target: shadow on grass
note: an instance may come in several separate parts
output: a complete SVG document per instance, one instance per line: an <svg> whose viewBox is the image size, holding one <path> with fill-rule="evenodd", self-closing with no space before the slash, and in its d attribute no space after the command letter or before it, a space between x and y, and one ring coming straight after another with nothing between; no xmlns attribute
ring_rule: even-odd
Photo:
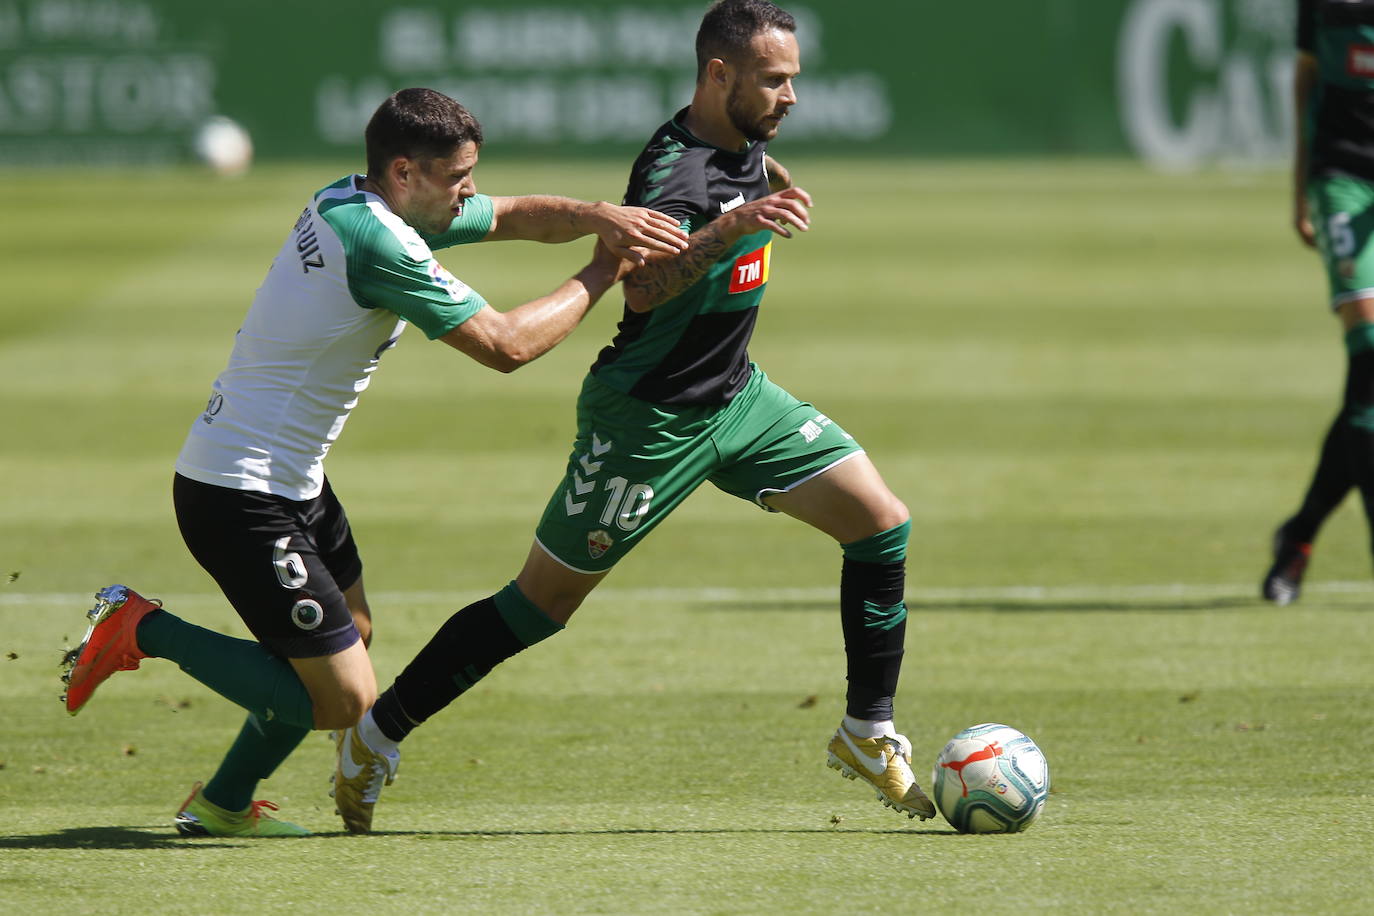
<svg viewBox="0 0 1374 916"><path fill-rule="evenodd" d="M1052 598L934 599L908 598L906 603L909 610L958 610L1004 612L1032 612L1041 611L1064 612L1196 611L1260 609L1267 606L1256 599L1234 596L1226 597L1171 598L1086 600L1080 599L1057 600ZM708 602L693 605L694 610L786 611L791 610L837 611L838 596L834 599L810 600L780 599Z"/></svg>
<svg viewBox="0 0 1374 916"><path fill-rule="evenodd" d="M464 831L414 830L373 831L368 837L402 837L443 840L601 836L630 836L653 835L665 836L783 835L850 834L932 836L959 836L953 829L849 828L619 828L536 830L468 830ZM234 848L240 844L211 841L206 838L188 838L166 832L164 827L133 827L116 826L71 828L48 834L20 835L0 835L0 849L217 849ZM316 832L310 838L292 838L299 840L354 836L341 830Z"/></svg>
<svg viewBox="0 0 1374 916"><path fill-rule="evenodd" d="M488 830L444 831L439 830L393 831L374 831L368 836L428 838L445 840L458 839L603 836L722 836L745 835L811 835L824 834L938 836L960 836L954 829L849 828L841 827L821 827L817 828L633 828ZM331 835L348 835L341 832Z"/></svg>
<svg viewBox="0 0 1374 916"><path fill-rule="evenodd" d="M120 826L67 828L54 833L26 835L0 835L0 849L137 849L186 848L188 844L200 848L230 848L230 844L209 842L199 839L188 839L168 831L164 825L153 827L136 827Z"/></svg>

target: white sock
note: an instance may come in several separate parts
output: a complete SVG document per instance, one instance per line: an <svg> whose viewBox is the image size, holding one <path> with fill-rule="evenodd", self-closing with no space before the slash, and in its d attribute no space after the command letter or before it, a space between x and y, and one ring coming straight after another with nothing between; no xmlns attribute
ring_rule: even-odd
<svg viewBox="0 0 1374 916"><path fill-rule="evenodd" d="M358 734L368 746L375 752L390 756L398 752L398 744L383 733L376 724L372 714L372 710L369 708L357 725Z"/></svg>
<svg viewBox="0 0 1374 916"><path fill-rule="evenodd" d="M852 734L858 737L873 738L884 736L893 736L897 734L892 720L871 720L857 719L847 715L843 719L843 726Z"/></svg>

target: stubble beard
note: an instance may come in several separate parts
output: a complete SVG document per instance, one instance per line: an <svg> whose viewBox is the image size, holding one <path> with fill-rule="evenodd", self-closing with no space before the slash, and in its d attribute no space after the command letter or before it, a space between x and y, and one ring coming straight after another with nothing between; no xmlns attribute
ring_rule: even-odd
<svg viewBox="0 0 1374 916"><path fill-rule="evenodd" d="M763 119L775 113L771 111L751 119L751 113L747 111L741 101L738 86L733 86L726 98L726 114L732 126L748 140L756 142L770 141L778 133L778 126L767 126Z"/></svg>

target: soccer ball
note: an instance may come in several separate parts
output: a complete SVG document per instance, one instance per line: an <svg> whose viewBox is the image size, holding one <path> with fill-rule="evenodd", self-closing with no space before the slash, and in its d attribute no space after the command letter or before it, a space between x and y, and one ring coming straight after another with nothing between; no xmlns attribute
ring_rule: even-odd
<svg viewBox="0 0 1374 916"><path fill-rule="evenodd" d="M193 136L192 145L197 157L219 175L229 177L239 176L247 171L253 160L253 145L250 135L242 126L227 117L215 116L203 123Z"/></svg>
<svg viewBox="0 0 1374 916"><path fill-rule="evenodd" d="M932 775L934 799L943 816L957 830L963 833L1007 833L1023 831L1035 821L1043 809L1050 787L1048 766L1044 756L1031 738L1006 725L987 723L970 727L956 734L937 756Z"/></svg>

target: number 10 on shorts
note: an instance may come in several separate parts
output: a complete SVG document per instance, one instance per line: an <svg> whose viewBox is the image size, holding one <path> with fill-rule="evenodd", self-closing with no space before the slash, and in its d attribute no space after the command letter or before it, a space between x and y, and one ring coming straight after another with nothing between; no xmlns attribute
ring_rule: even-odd
<svg viewBox="0 0 1374 916"><path fill-rule="evenodd" d="M649 511L654 494L651 486L641 483L632 485L623 477L616 476L605 481L601 489L607 494L600 518L601 523L608 526L613 524L624 532L636 529ZM565 495L565 510L569 516L579 515L586 507L587 503L573 501L571 491Z"/></svg>
<svg viewBox="0 0 1374 916"><path fill-rule="evenodd" d="M606 481L603 488L610 492L600 518L602 524L609 525L613 523L623 531L633 531L648 513L654 493L651 487L644 483L629 485L625 478L617 476Z"/></svg>

